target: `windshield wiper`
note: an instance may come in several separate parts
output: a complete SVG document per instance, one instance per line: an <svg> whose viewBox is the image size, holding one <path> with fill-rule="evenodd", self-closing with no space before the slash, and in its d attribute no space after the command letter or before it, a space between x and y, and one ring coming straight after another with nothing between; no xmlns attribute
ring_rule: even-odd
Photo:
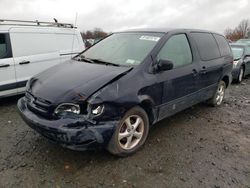
<svg viewBox="0 0 250 188"><path fill-rule="evenodd" d="M96 63L91 59L87 58L83 56L78 56L78 58L75 58L79 61L84 61L90 63Z"/></svg>
<svg viewBox="0 0 250 188"><path fill-rule="evenodd" d="M103 60L99 59L95 59L87 58L84 56L78 56L78 59L76 60L80 61L84 61L89 63L93 63L102 64L116 66L121 66L119 64L111 63L112 62L107 62Z"/></svg>
<svg viewBox="0 0 250 188"><path fill-rule="evenodd" d="M119 66L121 65L109 62L99 59L90 59L96 63L101 64L110 65L115 66Z"/></svg>

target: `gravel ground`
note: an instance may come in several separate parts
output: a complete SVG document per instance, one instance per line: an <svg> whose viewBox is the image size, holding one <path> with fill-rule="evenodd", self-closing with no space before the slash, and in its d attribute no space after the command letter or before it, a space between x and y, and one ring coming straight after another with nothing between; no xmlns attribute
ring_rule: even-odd
<svg viewBox="0 0 250 188"><path fill-rule="evenodd" d="M123 158L117 158L104 151L96 151L80 152L72 151L51 143L32 130L23 122L18 114L16 106L18 96L0 100L0 187L23 187L27 188L46 187L62 188L67 187L178 187L209 187L214 188L225 187L250 188L250 77L239 85L232 85L228 91L224 104L220 107L216 108L209 107L203 103L188 109L158 123L151 129L145 145L142 149L131 157Z"/></svg>

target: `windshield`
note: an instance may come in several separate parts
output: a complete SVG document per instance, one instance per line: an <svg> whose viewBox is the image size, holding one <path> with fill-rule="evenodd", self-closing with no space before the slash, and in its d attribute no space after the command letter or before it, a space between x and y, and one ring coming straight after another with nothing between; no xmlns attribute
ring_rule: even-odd
<svg viewBox="0 0 250 188"><path fill-rule="evenodd" d="M79 56L86 59L95 60L99 60L99 62L107 62L123 66L135 66L140 64L148 54L154 47L163 35L162 33L116 33L106 38L90 48Z"/></svg>
<svg viewBox="0 0 250 188"><path fill-rule="evenodd" d="M244 52L244 49L241 47L231 46L233 54L234 60L240 59L242 56Z"/></svg>

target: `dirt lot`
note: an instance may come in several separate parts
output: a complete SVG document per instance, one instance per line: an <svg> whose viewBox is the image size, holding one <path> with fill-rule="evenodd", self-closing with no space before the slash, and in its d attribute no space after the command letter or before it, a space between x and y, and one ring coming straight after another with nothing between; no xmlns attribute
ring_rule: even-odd
<svg viewBox="0 0 250 188"><path fill-rule="evenodd" d="M64 188L65 187L181 187L210 187L214 188L225 187L250 187L250 77L242 85L232 85L227 93L227 97L223 105L218 108L209 107L205 104L201 104L189 109L159 123L151 129L148 140L142 150L130 157L126 158L117 158L104 151L78 152L65 149L51 143L33 131L22 121L17 112L16 105L18 97L14 97L6 99L0 101L0 188L5 187L23 187L27 188L46 187Z"/></svg>

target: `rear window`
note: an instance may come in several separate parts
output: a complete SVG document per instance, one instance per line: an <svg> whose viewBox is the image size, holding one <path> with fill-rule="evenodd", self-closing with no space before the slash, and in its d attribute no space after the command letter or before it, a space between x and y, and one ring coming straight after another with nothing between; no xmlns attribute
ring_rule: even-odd
<svg viewBox="0 0 250 188"><path fill-rule="evenodd" d="M230 46L229 45L225 38L223 36L216 34L214 34L214 36L218 44L221 55L222 56L226 56L231 54Z"/></svg>
<svg viewBox="0 0 250 188"><path fill-rule="evenodd" d="M191 34L195 41L197 45L198 49L200 55L202 60L206 61L218 58L220 57L220 54L218 46L215 40L215 39L212 34L208 33L203 33L193 32Z"/></svg>

